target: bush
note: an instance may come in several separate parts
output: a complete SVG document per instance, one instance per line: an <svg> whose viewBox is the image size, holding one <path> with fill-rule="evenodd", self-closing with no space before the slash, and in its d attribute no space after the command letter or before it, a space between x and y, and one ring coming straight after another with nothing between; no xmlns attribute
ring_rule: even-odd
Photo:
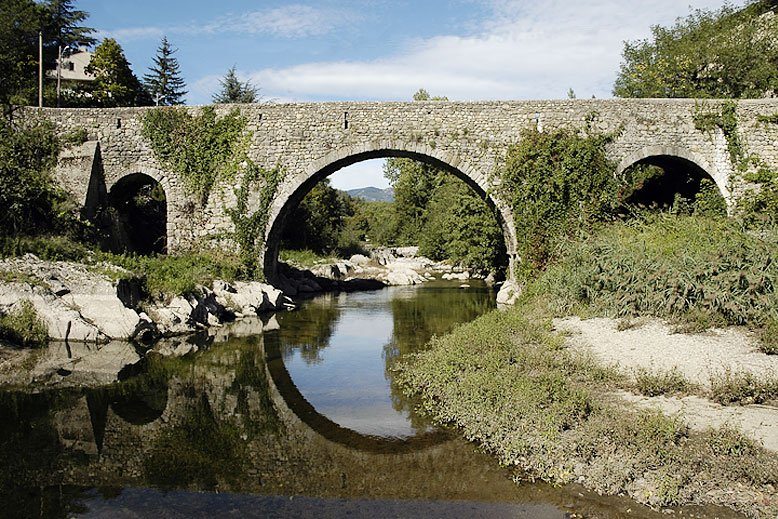
<svg viewBox="0 0 778 519"><path fill-rule="evenodd" d="M509 148L504 165L498 173L501 179L500 194L513 208L516 228L522 230L518 235L518 254L522 261L522 274L528 277L544 267L560 254L560 246L564 239L587 231L593 223L605 217L617 208L621 199L626 195L626 183L616 178L614 165L606 157L605 146L613 137L605 135L585 135L565 129L543 132L531 127L523 131L518 144Z"/></svg>
<svg viewBox="0 0 778 519"><path fill-rule="evenodd" d="M535 290L553 294L557 313L566 314L583 305L602 315L613 317L656 316L686 321L703 319L710 324L750 325L755 328L774 318L778 303L778 265L773 259L778 256L778 236L775 232L751 233L731 219L660 214L646 217L631 222L605 225L585 241L567 243L568 250L562 260L548 269Z"/></svg>
<svg viewBox="0 0 778 519"><path fill-rule="evenodd" d="M27 300L22 300L18 304L8 315L0 316L0 338L8 340L13 344L25 347L44 347L48 342L48 329L46 323L40 318L31 302Z"/></svg>
<svg viewBox="0 0 778 519"><path fill-rule="evenodd" d="M778 379L761 378L749 372L737 372L725 371L723 374L711 376L711 398L722 405L737 404L745 405L750 404L760 404L778 398Z"/></svg>

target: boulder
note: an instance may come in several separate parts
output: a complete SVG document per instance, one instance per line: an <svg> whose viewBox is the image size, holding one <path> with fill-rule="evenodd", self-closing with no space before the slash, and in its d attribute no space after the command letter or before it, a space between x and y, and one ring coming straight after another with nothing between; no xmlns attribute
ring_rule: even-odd
<svg viewBox="0 0 778 519"><path fill-rule="evenodd" d="M497 303L501 305L514 305L517 301L522 292L522 287L514 281L506 281L501 287L497 295Z"/></svg>
<svg viewBox="0 0 778 519"><path fill-rule="evenodd" d="M370 258L360 254L356 254L351 256L349 260L350 263L356 266L362 266L366 265L370 262Z"/></svg>

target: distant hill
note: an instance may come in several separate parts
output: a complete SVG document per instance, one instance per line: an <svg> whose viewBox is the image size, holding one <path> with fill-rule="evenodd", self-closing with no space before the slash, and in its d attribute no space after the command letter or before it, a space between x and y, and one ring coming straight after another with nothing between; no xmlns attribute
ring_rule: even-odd
<svg viewBox="0 0 778 519"><path fill-rule="evenodd" d="M391 202L394 200L393 189L391 188L382 189L374 187L366 187L355 189L347 190L346 193L353 197L363 199L369 201L382 201Z"/></svg>

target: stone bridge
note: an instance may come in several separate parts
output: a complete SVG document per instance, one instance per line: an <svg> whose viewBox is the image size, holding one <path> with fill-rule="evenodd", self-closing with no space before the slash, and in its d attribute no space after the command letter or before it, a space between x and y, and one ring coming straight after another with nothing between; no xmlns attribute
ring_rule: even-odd
<svg viewBox="0 0 778 519"><path fill-rule="evenodd" d="M542 131L561 127L580 128L590 124L595 130L620 133L607 152L622 170L638 162L679 165L701 171L713 179L730 206L741 191L742 183L737 180L724 133L719 129L704 132L695 127L694 114L700 111L720 111L723 101L635 99L486 102L348 102L217 106L217 113L225 114L236 107L247 120L247 131L251 132L249 157L262 167L280 167L285 176L269 209L263 264L271 279L275 271L280 234L285 217L317 182L343 167L369 158L406 157L440 166L458 176L491 203L504 229L506 248L514 264L517 234L510 208L495 196L493 173L523 129L533 126ZM94 211L101 199L140 174L153 178L165 189L167 201L166 239L169 252L195 245L205 238L227 234L233 227L225 209L235 204L234 185L217 187L204 208L199 207L175 172L168 171L158 162L148 142L141 136L142 118L149 108L121 108L117 109L42 109L42 113L63 133L84 127L88 133L88 143L62 153L56 174L62 184L85 206L87 214ZM747 153L756 155L771 168L778 169L778 125L759 119L778 113L778 100L740 100L737 105L738 132ZM257 207L256 195L249 202ZM194 113L199 107L187 107Z"/></svg>

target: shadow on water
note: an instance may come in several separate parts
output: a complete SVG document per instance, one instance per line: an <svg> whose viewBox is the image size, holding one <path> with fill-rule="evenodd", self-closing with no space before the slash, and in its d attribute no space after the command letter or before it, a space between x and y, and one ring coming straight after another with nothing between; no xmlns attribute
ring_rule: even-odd
<svg viewBox="0 0 778 519"><path fill-rule="evenodd" d="M432 285L424 288L390 289L368 295L328 296L305 303L302 311L276 316L282 327L272 332L265 321L245 321L200 343L200 350L178 358L148 357L140 374L108 387L72 389L39 388L0 392L0 517L208 517L228 512L244 517L398 517L572 517L662 517L626 498L603 498L576 487L553 488L545 484L514 484L510 472L454 434L429 427L391 383L393 362L424 347L429 338L491 309L493 296L485 288L466 293L455 288ZM379 421L391 411L393 426L403 422L413 435L368 435L337 422L316 401L327 403L333 377L317 378L331 369L348 399L361 392L360 414L374 404ZM351 382L331 362L356 357L347 370L371 374ZM678 515L700 517L737 517L721 510L685 510ZM358 385L366 381L377 386L374 391Z"/></svg>

